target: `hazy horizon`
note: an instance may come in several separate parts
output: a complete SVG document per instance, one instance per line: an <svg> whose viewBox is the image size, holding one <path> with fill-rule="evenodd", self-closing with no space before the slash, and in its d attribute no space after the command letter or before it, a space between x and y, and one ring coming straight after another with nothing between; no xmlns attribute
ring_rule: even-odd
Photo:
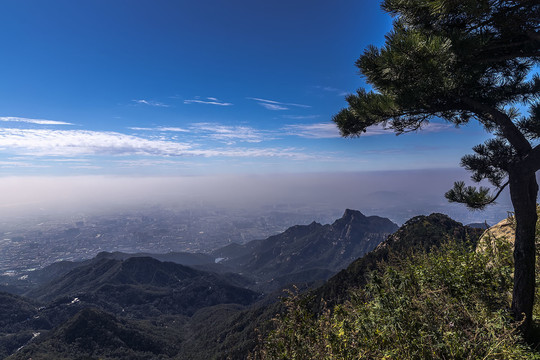
<svg viewBox="0 0 540 360"><path fill-rule="evenodd" d="M485 212L471 212L461 205L447 203L444 194L456 180L467 180L468 175L463 169L431 169L426 170L358 172L235 175L216 175L173 177L78 176L48 176L0 177L0 186L3 190L4 198L0 208L0 215L6 219L16 217L23 218L42 214L62 216L75 213L96 214L107 214L151 206L170 206L180 208L189 206L248 209L281 204L291 204L298 207L314 207L338 210L348 208L359 210L368 215L376 215L388 217L399 224L412 216L445 210L459 221L492 219L499 214L502 218L511 208L507 193L503 194L499 202Z"/></svg>

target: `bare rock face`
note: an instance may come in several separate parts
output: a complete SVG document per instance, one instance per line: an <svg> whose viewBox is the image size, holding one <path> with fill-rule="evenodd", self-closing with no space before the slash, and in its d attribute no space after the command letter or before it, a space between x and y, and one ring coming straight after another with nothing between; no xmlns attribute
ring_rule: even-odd
<svg viewBox="0 0 540 360"><path fill-rule="evenodd" d="M485 251L489 244L493 250L496 250L497 243L505 242L509 243L512 248L515 240L515 218L512 216L509 217L500 221L500 222L489 228L484 232L478 242L477 251ZM537 213L539 218L536 229L536 239L537 247L540 242L540 205L537 204Z"/></svg>
<svg viewBox="0 0 540 360"><path fill-rule="evenodd" d="M490 246L492 250L496 251L496 247L495 240L508 242L513 245L515 238L515 226L513 218L509 217L492 226L483 233L479 240L476 251L481 252L486 251L487 247Z"/></svg>

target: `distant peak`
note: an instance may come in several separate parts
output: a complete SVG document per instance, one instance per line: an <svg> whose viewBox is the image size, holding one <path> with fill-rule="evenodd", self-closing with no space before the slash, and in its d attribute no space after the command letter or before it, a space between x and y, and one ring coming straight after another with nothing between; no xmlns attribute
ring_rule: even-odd
<svg viewBox="0 0 540 360"><path fill-rule="evenodd" d="M359 211L358 210L346 209L342 217L344 219L349 219L355 217L365 217L365 215L364 215Z"/></svg>
<svg viewBox="0 0 540 360"><path fill-rule="evenodd" d="M359 222L363 222L368 218L359 211L358 210L346 209L342 217L336 220L333 224L333 226L342 227L348 225Z"/></svg>

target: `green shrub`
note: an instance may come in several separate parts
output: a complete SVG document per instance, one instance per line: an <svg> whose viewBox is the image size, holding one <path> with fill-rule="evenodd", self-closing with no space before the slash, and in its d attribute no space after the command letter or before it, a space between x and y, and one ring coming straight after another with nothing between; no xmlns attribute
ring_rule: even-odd
<svg viewBox="0 0 540 360"><path fill-rule="evenodd" d="M349 301L317 316L309 312L305 304L307 299L294 294L284 300L288 310L286 314L275 319L275 330L262 340L251 359L494 359L540 359L540 354L523 343L508 313L508 304L512 283L511 247L507 242L495 240L496 252L476 252L468 246L451 242L428 253L420 253L404 259L393 259L372 273L365 288L352 291Z"/></svg>

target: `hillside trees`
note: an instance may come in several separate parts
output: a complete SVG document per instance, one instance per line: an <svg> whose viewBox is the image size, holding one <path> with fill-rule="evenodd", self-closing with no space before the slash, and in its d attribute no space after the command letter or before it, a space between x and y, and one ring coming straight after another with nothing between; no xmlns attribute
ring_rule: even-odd
<svg viewBox="0 0 540 360"><path fill-rule="evenodd" d="M540 60L540 4L535 0L508 1L492 0L384 0L381 7L395 18L393 29L386 36L385 46L378 48L370 45L355 63L374 90L359 89L356 94L347 96L348 108L342 109L333 119L344 137L356 137L367 131L370 126L380 124L399 133L419 130L435 117L459 126L464 125L473 120L478 121L485 129L493 134L493 138L473 148L474 154L464 156L461 162L463 167L472 172L472 179L477 182L488 180L494 187L493 193L486 187L475 188L458 181L446 195L449 201L463 203L471 209L481 209L494 201L505 187L509 188L516 219L515 260L512 311L516 320L523 321L521 329L527 334L530 329L535 289L535 247L536 203L538 191L536 173L540 168L540 77L534 71ZM525 116L520 113L518 106L529 111Z"/></svg>

